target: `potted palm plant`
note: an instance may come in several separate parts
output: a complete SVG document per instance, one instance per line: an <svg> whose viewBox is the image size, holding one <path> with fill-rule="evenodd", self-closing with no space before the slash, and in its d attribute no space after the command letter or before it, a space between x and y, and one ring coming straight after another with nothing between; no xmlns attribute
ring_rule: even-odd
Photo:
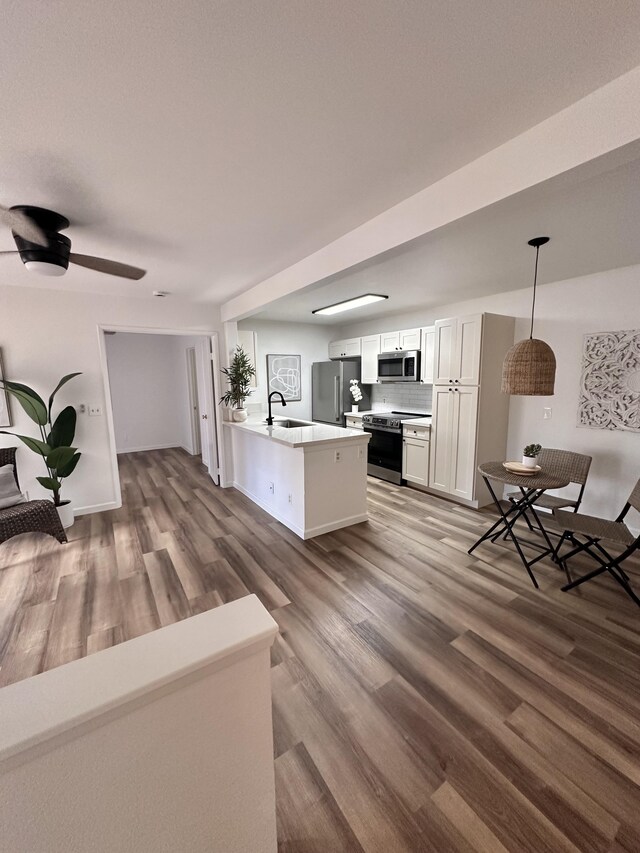
<svg viewBox="0 0 640 853"><path fill-rule="evenodd" d="M523 453L522 464L528 468L535 468L537 465L537 458L542 448L540 444L529 444L524 448Z"/></svg>
<svg viewBox="0 0 640 853"><path fill-rule="evenodd" d="M232 413L232 419L237 422L241 422L247 420L247 413L244 407L244 401L251 393L251 381L255 374L255 369L251 363L248 355L239 344L234 353L230 366L222 368L221 372L226 376L229 386L228 390L220 397L220 403L233 408Z"/></svg>
<svg viewBox="0 0 640 853"><path fill-rule="evenodd" d="M72 474L76 467L81 455L73 445L75 434L77 415L74 407L70 405L62 409L54 419L52 410L55 396L61 387L81 373L72 373L63 377L49 397L48 406L35 390L23 384L0 379L0 386L16 399L28 416L39 428L40 438L35 438L0 429L1 434L13 435L35 453L41 456L47 472L47 476L37 476L37 481L46 489L53 493L53 500L64 528L70 527L74 520L74 511L70 501L61 499L60 494L63 480Z"/></svg>

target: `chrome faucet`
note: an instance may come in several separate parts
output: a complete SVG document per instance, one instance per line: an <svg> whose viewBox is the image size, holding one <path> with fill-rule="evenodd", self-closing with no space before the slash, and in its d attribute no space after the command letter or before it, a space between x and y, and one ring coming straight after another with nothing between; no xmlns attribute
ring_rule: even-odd
<svg viewBox="0 0 640 853"><path fill-rule="evenodd" d="M273 420L271 408L272 402L272 398L278 395L283 406L286 406L286 402L281 392L277 391L272 391L268 396L268 416L266 422L268 426L273 426Z"/></svg>

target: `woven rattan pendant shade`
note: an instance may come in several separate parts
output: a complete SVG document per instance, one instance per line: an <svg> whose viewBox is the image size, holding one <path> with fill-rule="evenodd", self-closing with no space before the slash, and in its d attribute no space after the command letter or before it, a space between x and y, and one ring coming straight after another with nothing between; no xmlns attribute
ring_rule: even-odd
<svg viewBox="0 0 640 853"><path fill-rule="evenodd" d="M555 382L556 362L555 356L548 344L541 340L532 338L518 342L506 354L503 365L502 382L502 392L513 395L544 396L553 395Z"/></svg>
<svg viewBox="0 0 640 853"><path fill-rule="evenodd" d="M536 258L534 275L530 338L517 343L509 350L504 359L501 392L513 395L536 396L549 396L554 394L556 363L555 356L550 346L542 340L533 338L533 331L539 250L541 246L549 242L549 237L537 237L527 242L536 249Z"/></svg>

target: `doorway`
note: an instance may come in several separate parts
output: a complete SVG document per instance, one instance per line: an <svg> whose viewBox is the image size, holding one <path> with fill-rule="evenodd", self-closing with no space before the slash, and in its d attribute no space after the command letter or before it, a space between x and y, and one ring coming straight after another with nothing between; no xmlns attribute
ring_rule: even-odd
<svg viewBox="0 0 640 853"><path fill-rule="evenodd" d="M115 497L117 506L123 505L118 454L130 452L175 448L194 456L199 456L214 484L220 485L220 453L221 427L215 406L217 377L219 373L218 335L182 330L150 329L111 326L99 328L99 346L104 385Z"/></svg>

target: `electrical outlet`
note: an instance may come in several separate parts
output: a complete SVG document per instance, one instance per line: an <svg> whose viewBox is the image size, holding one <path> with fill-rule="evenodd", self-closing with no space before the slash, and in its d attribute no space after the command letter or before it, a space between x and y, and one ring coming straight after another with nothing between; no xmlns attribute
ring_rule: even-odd
<svg viewBox="0 0 640 853"><path fill-rule="evenodd" d="M88 411L89 416L101 416L102 414L102 407L97 405L93 406L90 405Z"/></svg>
<svg viewBox="0 0 640 853"><path fill-rule="evenodd" d="M341 461L341 452L338 450L336 450L334 456L334 461L337 463Z"/></svg>
<svg viewBox="0 0 640 853"><path fill-rule="evenodd" d="M364 449L363 447L359 447L358 450L358 459L362 459L364 456Z"/></svg>
<svg viewBox="0 0 640 853"><path fill-rule="evenodd" d="M275 487L273 482L270 482L269 485L269 493L272 495L276 494L275 493Z"/></svg>
<svg viewBox="0 0 640 853"><path fill-rule="evenodd" d="M544 407L543 410L543 419L551 419L552 417L552 408L550 407Z"/></svg>
<svg viewBox="0 0 640 853"><path fill-rule="evenodd" d="M87 408L86 404L79 404L77 408L78 413L81 414L85 414L87 410Z"/></svg>
<svg viewBox="0 0 640 853"><path fill-rule="evenodd" d="M293 503L292 496L291 492L290 494L289 492L288 499L288 503L291 504Z"/></svg>

